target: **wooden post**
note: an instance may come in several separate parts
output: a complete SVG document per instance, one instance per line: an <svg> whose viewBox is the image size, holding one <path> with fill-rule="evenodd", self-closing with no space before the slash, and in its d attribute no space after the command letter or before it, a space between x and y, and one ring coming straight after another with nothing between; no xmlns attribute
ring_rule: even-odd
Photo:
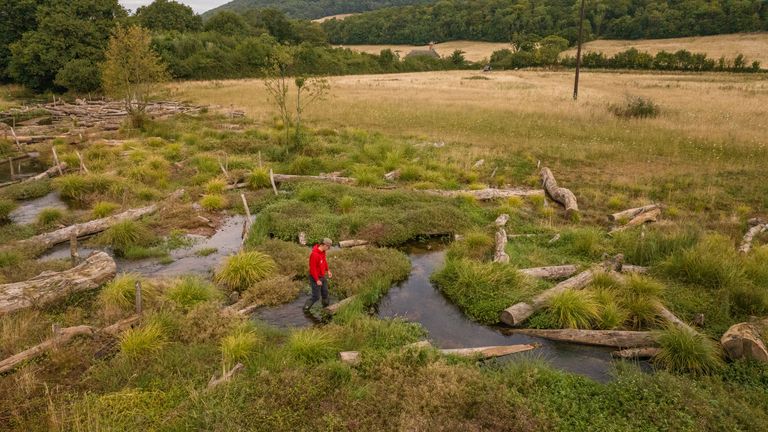
<svg viewBox="0 0 768 432"><path fill-rule="evenodd" d="M273 170L270 168L269 174L270 176L270 181L275 194L276 195L278 195L278 191L275 182Z"/></svg>
<svg viewBox="0 0 768 432"><path fill-rule="evenodd" d="M61 168L61 164L58 157L55 147L52 146L52 152L54 160L54 162L58 170L60 176L63 175L62 169Z"/></svg>
<svg viewBox="0 0 768 432"><path fill-rule="evenodd" d="M75 151L76 154L79 160L81 173L82 172L89 173L89 171L85 165L84 162L83 158L79 151Z"/></svg>
<svg viewBox="0 0 768 432"><path fill-rule="evenodd" d="M263 167L261 151L259 151L258 154L258 160L259 168L262 169Z"/></svg>
<svg viewBox="0 0 768 432"><path fill-rule="evenodd" d="M577 100L578 96L579 78L581 62L581 53L583 34L583 26L585 11L585 0L581 0L580 7L580 15L578 37L577 44L576 65L573 97L574 101Z"/></svg>
<svg viewBox="0 0 768 432"><path fill-rule="evenodd" d="M227 169L226 168L222 162L221 159L218 160L220 168L224 175L228 184L231 183L231 179Z"/></svg>
<svg viewBox="0 0 768 432"><path fill-rule="evenodd" d="M8 161L10 173L10 179L13 180L14 180L15 176L14 172L13 159L10 157L8 157Z"/></svg>
<svg viewBox="0 0 768 432"><path fill-rule="evenodd" d="M250 225L251 221L251 215L250 211L245 195L241 193L240 195L243 203L246 216L243 226L243 230L241 236L241 249L245 245L247 238Z"/></svg>
<svg viewBox="0 0 768 432"><path fill-rule="evenodd" d="M135 283L135 308L137 316L142 314L142 300L141 287L141 283L138 279Z"/></svg>
<svg viewBox="0 0 768 432"><path fill-rule="evenodd" d="M79 260L78 244L77 237L77 232L73 231L70 236L70 252L71 256L72 266L76 266L78 264Z"/></svg>
<svg viewBox="0 0 768 432"><path fill-rule="evenodd" d="M11 133L13 135L17 148L21 151L23 151L23 147L22 147L20 142L17 136L13 127L10 127Z"/></svg>

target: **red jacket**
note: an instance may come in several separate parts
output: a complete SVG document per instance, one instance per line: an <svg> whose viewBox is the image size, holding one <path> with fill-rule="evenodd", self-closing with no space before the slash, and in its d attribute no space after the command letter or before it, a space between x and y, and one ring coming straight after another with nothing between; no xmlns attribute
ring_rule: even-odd
<svg viewBox="0 0 768 432"><path fill-rule="evenodd" d="M319 248L319 245L315 245L312 250L309 259L309 272L312 278L316 281L325 276L328 270L328 266L326 258L326 253Z"/></svg>

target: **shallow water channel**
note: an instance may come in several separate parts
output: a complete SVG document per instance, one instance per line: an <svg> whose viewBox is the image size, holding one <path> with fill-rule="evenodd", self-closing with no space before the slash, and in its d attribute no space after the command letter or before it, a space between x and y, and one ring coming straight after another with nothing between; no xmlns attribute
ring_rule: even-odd
<svg viewBox="0 0 768 432"><path fill-rule="evenodd" d="M26 158L17 159L10 162L7 159L0 161L0 183L16 180L18 178L30 177L36 175L44 170L43 164L35 157L24 157ZM13 173L16 178L12 178L11 173ZM13 166L11 168L11 162Z"/></svg>
<svg viewBox="0 0 768 432"><path fill-rule="evenodd" d="M35 222L39 214L46 208L54 208L66 211L68 208L66 204L61 198L57 192L52 192L39 198L28 200L23 202L9 214L12 221L18 224L31 224Z"/></svg>

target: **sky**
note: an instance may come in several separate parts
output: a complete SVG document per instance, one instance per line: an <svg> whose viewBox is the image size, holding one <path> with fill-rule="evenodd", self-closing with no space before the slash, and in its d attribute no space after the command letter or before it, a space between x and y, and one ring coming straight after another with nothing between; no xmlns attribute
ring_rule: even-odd
<svg viewBox="0 0 768 432"><path fill-rule="evenodd" d="M214 8L225 3L229 2L229 0L174 0L176 1L188 5L197 13L201 13ZM154 0L118 0L125 8L129 9L134 13L138 7L150 4Z"/></svg>

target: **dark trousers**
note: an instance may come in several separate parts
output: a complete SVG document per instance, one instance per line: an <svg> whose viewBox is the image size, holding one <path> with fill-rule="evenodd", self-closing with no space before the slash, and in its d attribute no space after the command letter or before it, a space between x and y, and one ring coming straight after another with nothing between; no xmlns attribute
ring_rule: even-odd
<svg viewBox="0 0 768 432"><path fill-rule="evenodd" d="M318 285L315 279L310 275L309 277L312 294L311 299L309 299L305 305L305 308L309 308L322 297L322 302L323 306L327 306L329 304L328 295L328 285L327 278L324 276L320 278L321 285Z"/></svg>

